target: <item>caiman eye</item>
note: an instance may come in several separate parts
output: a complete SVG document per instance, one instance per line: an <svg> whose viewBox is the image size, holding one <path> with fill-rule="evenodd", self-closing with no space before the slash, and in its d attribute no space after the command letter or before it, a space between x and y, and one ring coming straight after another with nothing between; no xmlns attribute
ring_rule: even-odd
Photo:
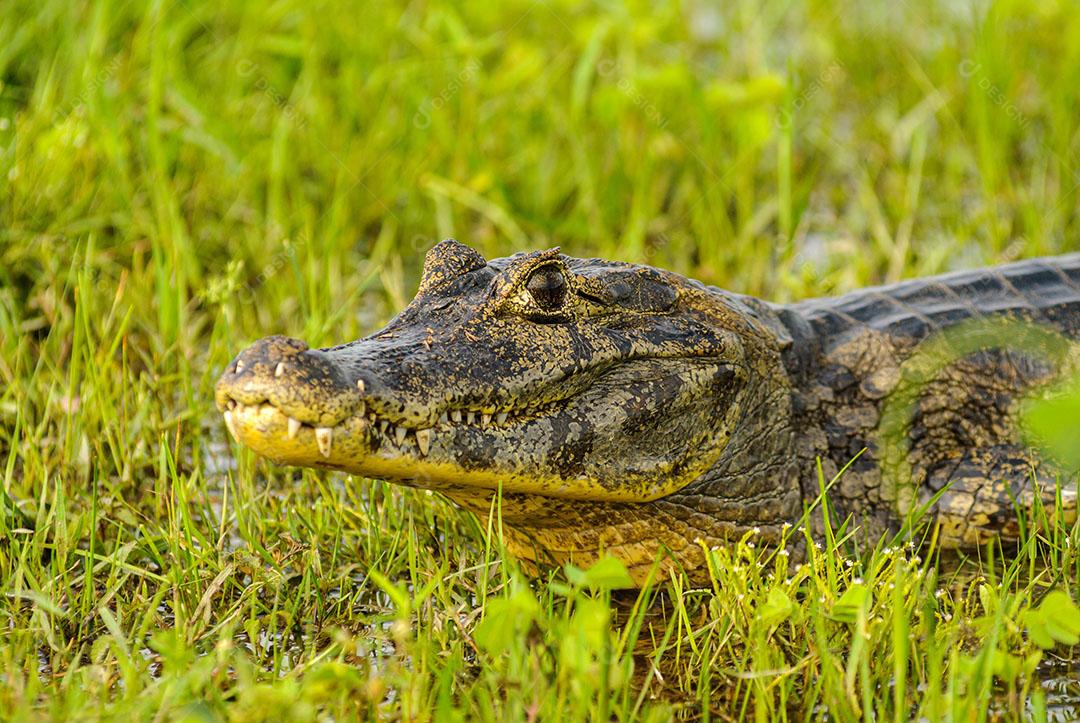
<svg viewBox="0 0 1080 723"><path fill-rule="evenodd" d="M533 299L541 310L548 312L556 311L563 305L568 287L564 274L557 266L547 265L535 269L530 275L526 283L526 287Z"/></svg>

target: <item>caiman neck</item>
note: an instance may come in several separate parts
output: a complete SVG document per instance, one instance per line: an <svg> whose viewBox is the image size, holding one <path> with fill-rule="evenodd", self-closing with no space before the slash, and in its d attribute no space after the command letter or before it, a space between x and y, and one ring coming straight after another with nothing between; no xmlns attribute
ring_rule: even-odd
<svg viewBox="0 0 1080 723"><path fill-rule="evenodd" d="M786 359L790 355L794 340L781 309L758 299L710 288L710 301L715 304L718 323L725 323L732 314L742 320L740 335L744 345L748 384L741 406L738 425L722 456L701 479L680 491L684 498L702 497L700 503L716 510L709 512L731 520L741 527L778 530L786 523L794 523L802 511L803 491L799 483L800 461L795 454L799 429L795 416L793 386Z"/></svg>

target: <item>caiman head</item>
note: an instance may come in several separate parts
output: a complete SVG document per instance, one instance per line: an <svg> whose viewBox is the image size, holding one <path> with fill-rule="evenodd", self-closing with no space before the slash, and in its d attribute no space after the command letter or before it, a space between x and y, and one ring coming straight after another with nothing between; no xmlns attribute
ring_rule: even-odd
<svg viewBox="0 0 1080 723"><path fill-rule="evenodd" d="M496 493L515 553L526 559L587 563L607 551L623 558L639 579L658 556L692 566L701 562L700 539L714 544L755 526L776 530L798 506L797 485L772 465L769 450L787 448L788 397L775 331L738 298L650 267L563 256L555 249L488 261L466 246L448 239L428 252L417 296L386 328L358 341L318 351L295 339L272 335L238 354L216 385L216 402L236 440L280 464L336 469L440 491L475 512L486 513Z"/></svg>

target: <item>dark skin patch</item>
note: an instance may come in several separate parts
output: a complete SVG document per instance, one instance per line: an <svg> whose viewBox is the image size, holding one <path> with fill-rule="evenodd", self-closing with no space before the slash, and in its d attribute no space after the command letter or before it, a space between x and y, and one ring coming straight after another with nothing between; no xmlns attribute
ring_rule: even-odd
<svg viewBox="0 0 1080 723"><path fill-rule="evenodd" d="M583 439L569 440L555 443L556 445L548 459L549 463L569 479L582 474L585 470L584 462L593 449L593 442L589 436Z"/></svg>

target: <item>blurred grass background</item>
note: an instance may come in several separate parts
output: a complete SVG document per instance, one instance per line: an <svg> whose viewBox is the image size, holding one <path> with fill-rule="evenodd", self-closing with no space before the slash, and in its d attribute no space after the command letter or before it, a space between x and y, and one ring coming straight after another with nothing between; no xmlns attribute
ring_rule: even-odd
<svg viewBox="0 0 1080 723"><path fill-rule="evenodd" d="M410 299L426 248L451 235L492 256L560 244L568 254L647 262L732 289L783 301L930 273L1077 249L1080 14L1070 2L870 2L847 5L809 0L725 3L395 3L9 0L0 7L0 456L6 489L36 521L37 534L6 523L0 549L0 708L21 715L302 716L325 710L395 716L562 716L785 711L804 718L821 704L850 715L979 710L1000 697L1017 706L1038 688L1034 667L1000 668L1034 653L1015 625L1049 582L1075 583L1074 556L1056 560L1052 577L1014 574L1011 603L965 587L947 612L923 609L935 586L901 553L807 572L827 596L839 597L864 564L911 597L883 602L883 631L868 644L799 596L817 637L776 639L776 630L736 611L751 600L773 600L776 580L686 598L656 633L679 651L667 677L633 685L626 664L638 632L608 633L610 610L582 587L525 587L479 525L434 497L369 482L275 469L230 446L212 403L212 383L231 355L255 338L281 332L324 346L371 332ZM511 652L489 650L470 637L489 599L530 623ZM960 624L970 605L1001 628Z"/></svg>

